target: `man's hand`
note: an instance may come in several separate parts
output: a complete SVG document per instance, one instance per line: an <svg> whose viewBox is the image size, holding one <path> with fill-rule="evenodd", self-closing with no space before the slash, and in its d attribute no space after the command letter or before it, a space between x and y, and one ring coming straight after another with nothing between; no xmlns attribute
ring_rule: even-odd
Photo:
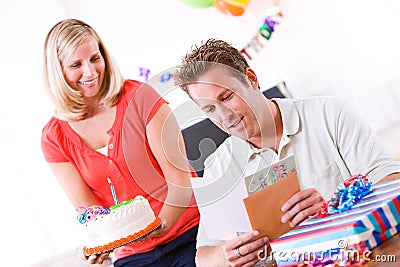
<svg viewBox="0 0 400 267"><path fill-rule="evenodd" d="M284 223L290 221L290 227L295 227L296 226L309 217L315 215L319 211L324 200L320 193L314 188L309 188L302 190L295 194L287 201L282 205L281 210L286 213L282 216L281 221Z"/></svg>
<svg viewBox="0 0 400 267"><path fill-rule="evenodd" d="M400 172L396 172L398 173L394 173L387 176L378 181L378 183L386 182L400 179Z"/></svg>
<svg viewBox="0 0 400 267"><path fill-rule="evenodd" d="M257 238L260 232L256 231L252 231L241 235L231 240L227 241L223 244L223 251L226 259L230 266L234 267L237 266L249 267L255 265L259 260L260 251L263 251L269 243L268 238Z"/></svg>

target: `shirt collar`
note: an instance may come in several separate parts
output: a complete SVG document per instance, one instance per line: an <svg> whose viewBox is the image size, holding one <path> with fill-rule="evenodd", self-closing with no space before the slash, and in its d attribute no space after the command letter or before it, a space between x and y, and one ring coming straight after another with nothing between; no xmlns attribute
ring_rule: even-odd
<svg viewBox="0 0 400 267"><path fill-rule="evenodd" d="M281 114L283 127L283 133L287 136L293 135L298 133L300 128L300 119L298 111L293 100L289 99L288 99L275 98L271 100L278 104L278 106Z"/></svg>
<svg viewBox="0 0 400 267"><path fill-rule="evenodd" d="M248 149L247 150L247 159L251 159L255 154L259 155L267 151L270 151L274 153L272 149L268 148L258 148L251 144L250 142L246 141L245 141L247 145Z"/></svg>
<svg viewBox="0 0 400 267"><path fill-rule="evenodd" d="M300 126L300 119L298 111L293 101L289 99L274 98L270 100L273 101L278 105L281 114L283 127L283 131L280 149L288 143L290 139L289 136L298 133ZM275 154L273 150L269 148L257 148L247 141L246 142L248 147L247 152L247 158L250 159L255 154L261 154L267 151L271 151Z"/></svg>
<svg viewBox="0 0 400 267"><path fill-rule="evenodd" d="M288 136L296 134L299 130L300 126L300 120L297 108L296 109L295 105L292 100L288 99L281 99L272 99L272 101L276 102L279 107L280 112L282 117L283 129L283 133L281 143L284 142L283 146L290 141L289 140ZM247 154L247 159L251 159L255 154L261 154L269 151L275 154L273 150L269 148L258 148L254 146L249 142L234 136L231 136L231 142L235 143L234 147L235 146L239 146L246 150Z"/></svg>

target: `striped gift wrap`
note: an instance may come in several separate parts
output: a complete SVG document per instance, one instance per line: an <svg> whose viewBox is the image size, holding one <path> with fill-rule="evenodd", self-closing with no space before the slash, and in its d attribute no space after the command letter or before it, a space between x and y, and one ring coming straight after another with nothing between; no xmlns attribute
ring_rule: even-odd
<svg viewBox="0 0 400 267"><path fill-rule="evenodd" d="M340 259L340 254L354 248L354 246L362 246L368 249L372 249L400 231L400 180L377 184L373 186L373 191L358 202L349 210L339 213L331 214L324 218L314 218L306 221L291 231L271 242L271 247L274 258L279 266L286 266L296 264L302 262L311 255L313 255L325 260L331 258Z"/></svg>

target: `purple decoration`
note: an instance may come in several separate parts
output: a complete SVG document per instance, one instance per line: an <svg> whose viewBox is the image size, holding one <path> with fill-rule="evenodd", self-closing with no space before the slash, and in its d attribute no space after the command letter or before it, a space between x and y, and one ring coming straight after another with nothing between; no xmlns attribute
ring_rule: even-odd
<svg viewBox="0 0 400 267"><path fill-rule="evenodd" d="M81 224L85 224L89 221L92 221L97 220L97 217L103 215L109 214L110 213L110 209L106 207L106 208L101 207L103 206L94 205L87 208L86 208L85 212L79 215L78 214L78 219Z"/></svg>
<svg viewBox="0 0 400 267"><path fill-rule="evenodd" d="M277 22L273 20L269 15L268 18L267 16L264 22L267 27L273 32L276 24L277 24Z"/></svg>
<svg viewBox="0 0 400 267"><path fill-rule="evenodd" d="M173 74L169 72L162 74L160 78L160 81L163 83L168 82L173 76Z"/></svg>
<svg viewBox="0 0 400 267"><path fill-rule="evenodd" d="M150 69L140 67L139 70L140 71L139 76L143 76L145 79L145 81L147 81L150 73Z"/></svg>

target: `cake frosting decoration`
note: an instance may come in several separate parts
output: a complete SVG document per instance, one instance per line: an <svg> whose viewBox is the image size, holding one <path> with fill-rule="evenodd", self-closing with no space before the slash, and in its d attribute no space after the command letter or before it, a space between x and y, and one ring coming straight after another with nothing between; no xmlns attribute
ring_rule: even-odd
<svg viewBox="0 0 400 267"><path fill-rule="evenodd" d="M95 220L100 216L105 215L110 213L110 209L108 208L103 208L102 206L94 205L84 209L86 208L81 207L76 210L79 212L81 212L82 213L78 215L78 220L81 224L85 224L89 221Z"/></svg>

